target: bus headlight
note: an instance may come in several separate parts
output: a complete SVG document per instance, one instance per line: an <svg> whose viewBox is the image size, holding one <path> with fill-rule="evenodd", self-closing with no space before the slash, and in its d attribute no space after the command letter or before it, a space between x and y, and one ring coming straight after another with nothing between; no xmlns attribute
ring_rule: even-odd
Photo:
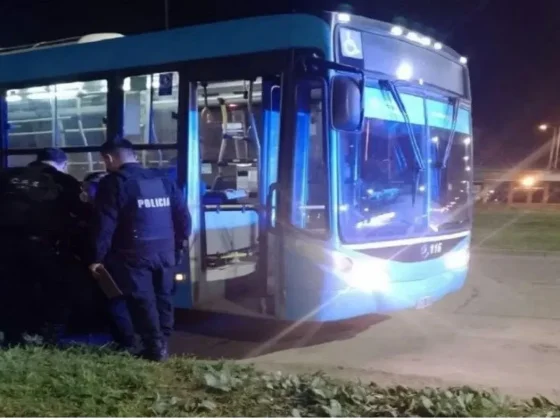
<svg viewBox="0 0 560 420"><path fill-rule="evenodd" d="M343 277L347 284L351 287L364 292L388 292L390 284L390 279L385 262L373 260L367 262L363 261L360 265L355 265L353 271Z"/></svg>
<svg viewBox="0 0 560 420"><path fill-rule="evenodd" d="M470 258L470 253L468 249L460 249L462 250L454 251L450 252L444 256L444 262L446 269L451 270L458 270L467 268Z"/></svg>
<svg viewBox="0 0 560 420"><path fill-rule="evenodd" d="M333 263L333 269L343 280L349 287L365 292L385 292L389 290L390 282L390 277L387 268L387 262L376 260L355 260L339 253L332 253Z"/></svg>
<svg viewBox="0 0 560 420"><path fill-rule="evenodd" d="M182 273L179 273L175 274L175 281L177 282L181 282L185 280L185 275Z"/></svg>

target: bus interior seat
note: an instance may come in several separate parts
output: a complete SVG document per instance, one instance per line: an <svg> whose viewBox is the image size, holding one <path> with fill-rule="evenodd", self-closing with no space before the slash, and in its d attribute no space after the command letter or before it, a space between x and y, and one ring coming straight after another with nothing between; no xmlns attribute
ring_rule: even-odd
<svg viewBox="0 0 560 420"><path fill-rule="evenodd" d="M246 191L239 189L216 190L212 189L205 192L203 198L203 204L208 205L212 205L239 204L238 200L248 198ZM220 211L219 207L214 211L218 212Z"/></svg>

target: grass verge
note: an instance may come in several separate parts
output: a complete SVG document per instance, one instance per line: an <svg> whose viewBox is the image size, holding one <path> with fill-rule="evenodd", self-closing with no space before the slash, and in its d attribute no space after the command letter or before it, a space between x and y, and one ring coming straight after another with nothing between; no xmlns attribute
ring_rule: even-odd
<svg viewBox="0 0 560 420"><path fill-rule="evenodd" d="M494 394L465 388L444 390L429 389L415 390L403 387L389 388L333 380L320 374L304 376L261 373L250 367L228 363L212 363L186 358L176 358L164 364L154 364L101 350L82 349L78 348L64 351L30 347L0 352L0 417L77 417L211 416L218 417L353 416L408 416L475 417L560 416L560 407L541 397L525 402L516 402Z"/></svg>
<svg viewBox="0 0 560 420"><path fill-rule="evenodd" d="M520 251L560 252L560 211L510 209L504 208L478 208L475 213L473 231L473 245L483 249L498 249Z"/></svg>

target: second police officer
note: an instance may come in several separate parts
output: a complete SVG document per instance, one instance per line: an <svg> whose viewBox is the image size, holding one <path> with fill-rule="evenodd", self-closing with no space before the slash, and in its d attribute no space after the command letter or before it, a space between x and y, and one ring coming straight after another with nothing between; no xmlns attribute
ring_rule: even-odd
<svg viewBox="0 0 560 420"><path fill-rule="evenodd" d="M19 344L23 339L22 333L45 323L42 329L48 343L55 344L60 339L69 316L72 284L65 247L69 234L88 217L88 207L79 200L80 183L67 173L68 159L63 150L52 148L39 150L36 161L24 167L10 168L0 173L0 280L2 292L0 299L0 327L4 332L4 345Z"/></svg>
<svg viewBox="0 0 560 420"><path fill-rule="evenodd" d="M89 268L95 272L103 265L112 276L122 292L122 296L111 301L111 311L119 332L118 340L121 347L132 350L135 346L135 332L139 334L143 347L142 356L150 360L158 361L165 360L168 354L168 340L173 328L173 305L172 301L173 275L172 269L178 262L178 257L183 251L190 232L190 218L181 192L173 181L141 166L137 161L130 141L122 138L104 143L101 147L101 154L109 174L100 181L95 202L97 215L94 229L95 259Z"/></svg>

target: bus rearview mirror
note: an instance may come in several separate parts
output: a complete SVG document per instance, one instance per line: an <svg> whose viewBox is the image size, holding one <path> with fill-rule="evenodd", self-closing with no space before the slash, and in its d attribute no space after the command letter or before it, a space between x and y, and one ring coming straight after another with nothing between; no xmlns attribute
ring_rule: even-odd
<svg viewBox="0 0 560 420"><path fill-rule="evenodd" d="M333 128L337 130L350 132L361 131L363 120L363 86L358 79L349 75L335 75L331 80L331 123Z"/></svg>

